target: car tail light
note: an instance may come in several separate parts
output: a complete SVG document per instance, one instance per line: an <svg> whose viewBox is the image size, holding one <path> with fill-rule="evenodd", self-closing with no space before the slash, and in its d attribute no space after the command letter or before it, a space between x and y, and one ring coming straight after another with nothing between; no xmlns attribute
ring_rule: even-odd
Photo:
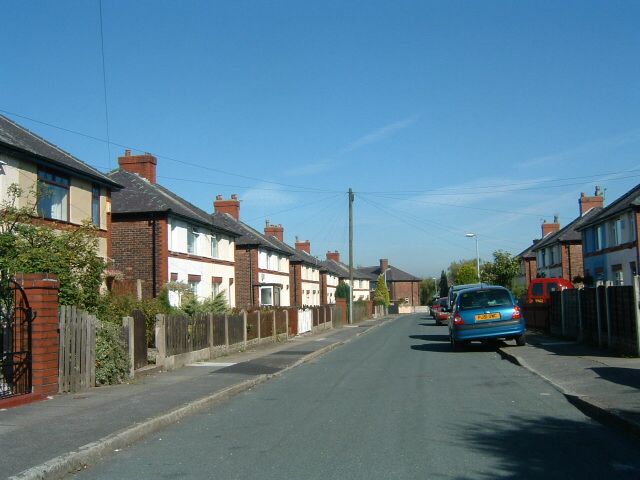
<svg viewBox="0 0 640 480"><path fill-rule="evenodd" d="M517 319L521 319L522 317L522 315L521 310L519 306L514 306L514 311L512 315L512 319L516 320Z"/></svg>
<svg viewBox="0 0 640 480"><path fill-rule="evenodd" d="M455 325L464 325L465 322L464 321L459 313L456 313L453 320Z"/></svg>

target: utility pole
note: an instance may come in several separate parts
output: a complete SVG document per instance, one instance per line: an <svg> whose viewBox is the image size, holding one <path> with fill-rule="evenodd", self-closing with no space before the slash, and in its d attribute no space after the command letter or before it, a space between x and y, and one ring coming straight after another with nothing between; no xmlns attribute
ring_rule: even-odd
<svg viewBox="0 0 640 480"><path fill-rule="evenodd" d="M353 272L353 205L354 195L352 189L353 188L349 188L348 194L349 204L349 275L350 283L349 306L349 324L353 323L353 287L354 283Z"/></svg>

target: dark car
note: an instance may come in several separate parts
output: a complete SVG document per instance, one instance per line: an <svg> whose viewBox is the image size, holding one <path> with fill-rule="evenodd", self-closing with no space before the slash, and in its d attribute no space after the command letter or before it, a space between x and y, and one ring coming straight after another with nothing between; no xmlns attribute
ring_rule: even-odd
<svg viewBox="0 0 640 480"><path fill-rule="evenodd" d="M449 334L452 347L457 350L463 344L476 340L482 341L499 340L515 340L518 346L525 345L525 321L521 311L510 291L504 287L494 286L482 286L458 291L449 321Z"/></svg>

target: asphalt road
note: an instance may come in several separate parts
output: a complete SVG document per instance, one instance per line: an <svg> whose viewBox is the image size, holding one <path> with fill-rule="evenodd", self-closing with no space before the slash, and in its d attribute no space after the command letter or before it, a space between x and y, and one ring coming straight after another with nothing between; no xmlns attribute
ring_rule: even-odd
<svg viewBox="0 0 640 480"><path fill-rule="evenodd" d="M465 352L451 352L446 330L420 314L400 318L286 374L151 437L145 441L118 452L75 476L80 478L109 479L219 478L224 479L410 479L605 478L640 478L638 443L587 418L542 379L500 358L493 347L473 346ZM212 370L211 375L225 374Z"/></svg>

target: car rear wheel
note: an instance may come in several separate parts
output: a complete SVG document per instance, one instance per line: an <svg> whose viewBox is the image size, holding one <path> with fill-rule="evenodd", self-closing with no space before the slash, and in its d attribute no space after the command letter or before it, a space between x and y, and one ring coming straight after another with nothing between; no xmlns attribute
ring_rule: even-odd
<svg viewBox="0 0 640 480"><path fill-rule="evenodd" d="M523 334L515 338L516 344L518 346L524 346L526 343L526 339L525 334Z"/></svg>
<svg viewBox="0 0 640 480"><path fill-rule="evenodd" d="M452 335L450 335L450 340L451 346L454 351L460 351L462 348L462 342L458 341L459 340L454 339Z"/></svg>

